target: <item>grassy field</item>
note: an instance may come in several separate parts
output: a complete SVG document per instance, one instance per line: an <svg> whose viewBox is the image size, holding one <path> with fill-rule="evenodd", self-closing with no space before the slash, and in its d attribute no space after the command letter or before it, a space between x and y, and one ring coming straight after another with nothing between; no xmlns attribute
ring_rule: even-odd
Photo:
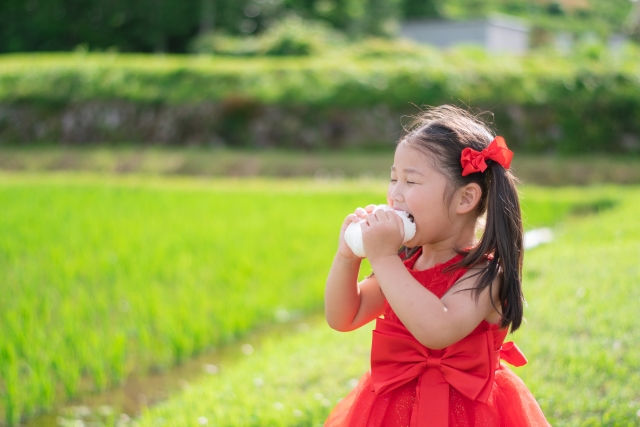
<svg viewBox="0 0 640 427"><path fill-rule="evenodd" d="M0 171L40 172L63 171L180 176L229 177L310 177L321 179L359 178L364 179L388 178L390 163L393 157L394 144L390 143L388 148L375 151L367 150L311 152L284 150L245 151L199 147L155 147L130 145L102 146L71 146L49 145L21 146L0 146ZM550 185L589 185L606 183L625 184L640 184L640 159L636 156L595 156L571 157L528 155L517 154L511 167L524 184Z"/></svg>
<svg viewBox="0 0 640 427"><path fill-rule="evenodd" d="M314 184L218 181L209 183L175 180L135 182L112 182L75 176L67 178L1 176L0 187L0 249L0 275L5 297L0 300L2 397L7 420L15 423L21 414L29 414L52 403L59 383L69 398L84 390L101 389L119 383L132 369L162 369L205 349L228 342L252 329L259 322L272 321L291 312L317 311L322 308L323 276L335 245L337 228L348 209L374 201L382 201L380 192L371 187L358 191Z"/></svg>
<svg viewBox="0 0 640 427"><path fill-rule="evenodd" d="M545 195L547 199L584 200L597 196L620 203L606 210L579 208L555 228L558 234L557 241L526 253L525 264L526 324L512 337L529 358L529 364L522 368L513 368L537 398L550 423L555 426L640 426L640 355L636 349L640 334L636 317L640 306L637 296L637 285L640 280L640 231L635 217L640 205L640 189L599 188L586 190L566 189L559 190L525 189L524 194L530 200ZM321 320L311 328L284 339L267 339L261 349L213 378L207 378L165 403L150 409L137 424L142 427L211 425L223 427L258 426L320 426L336 402L348 392L367 369L371 324L351 333L343 334L330 330Z"/></svg>
<svg viewBox="0 0 640 427"><path fill-rule="evenodd" d="M336 244L338 228L344 216L356 206L384 201L384 181L253 180L173 178L70 174L20 174L0 174L0 257L0 278L5 296L0 301L0 363L2 411L9 425L52 405L54 401L119 384L131 371L161 370L212 347L232 343L259 324L321 309L324 281ZM550 190L528 187L522 189L527 228L554 224L572 212L587 214L630 199L623 190ZM612 226L625 226L620 217ZM540 272L534 280L546 277Z"/></svg>

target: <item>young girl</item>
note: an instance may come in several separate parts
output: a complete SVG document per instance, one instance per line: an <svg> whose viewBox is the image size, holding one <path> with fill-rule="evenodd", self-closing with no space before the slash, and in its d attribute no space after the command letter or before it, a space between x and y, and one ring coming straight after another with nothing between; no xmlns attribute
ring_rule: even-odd
<svg viewBox="0 0 640 427"><path fill-rule="evenodd" d="M324 427L549 426L535 399L520 379L501 363L500 359L516 366L524 365L527 361L515 344L503 342L509 330L516 331L522 323L524 299L521 288L521 272L523 256L523 234L520 209L514 177L509 170L512 154L501 137L494 137L484 124L463 110L449 105L425 111L396 148L387 197L387 205L411 214L417 228L415 236L398 251L403 239L403 224L399 216L390 211L360 209L346 218L341 230L338 250L329 273L325 294L326 319L331 327L339 331L352 331L376 318L371 354L371 370L364 375L357 386L334 408ZM344 236L347 225L362 218L367 220L362 224L363 244L374 274L358 283L357 278L361 261L347 246ZM481 238L477 241L476 232L481 216L486 214L486 224Z"/></svg>

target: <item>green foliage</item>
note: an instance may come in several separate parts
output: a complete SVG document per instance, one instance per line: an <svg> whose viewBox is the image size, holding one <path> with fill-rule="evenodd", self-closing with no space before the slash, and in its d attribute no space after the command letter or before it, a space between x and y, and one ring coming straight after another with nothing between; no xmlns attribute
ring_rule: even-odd
<svg viewBox="0 0 640 427"><path fill-rule="evenodd" d="M534 2L526 0L267 0L175 0L126 2L122 0L47 0L4 0L0 5L0 52L73 50L76 46L85 46L92 50L112 49L121 51L154 52L185 52L194 37L212 31L237 35L264 32L276 20L293 12L305 19L322 21L354 38L365 35L388 36L396 34L398 19L448 18L459 19L477 18L490 12L501 12L526 17L535 27L546 31L567 30L577 33L595 31L602 36L621 32L632 5L628 0L593 0L578 8L570 7L572 2Z"/></svg>
<svg viewBox="0 0 640 427"><path fill-rule="evenodd" d="M295 15L292 15L266 30L262 38L264 41L264 54L270 56L305 56L322 54L333 45L338 45L342 40L342 35L333 30L325 24L320 22L304 21Z"/></svg>
<svg viewBox="0 0 640 427"><path fill-rule="evenodd" d="M565 188L557 189L525 187L521 190L525 208L535 223L550 213L545 223L550 226L560 219L559 211L567 213L571 205L612 199L618 203L612 208L597 215L564 217L562 223L555 226L557 241L527 252L524 265L524 290L528 304L525 311L526 323L510 340L514 340L530 360L523 368L510 368L521 378L536 398L551 425L565 427L590 426L640 426L637 412L640 408L637 393L640 386L640 356L635 348L640 337L636 319L640 306L636 297L640 270L638 266L640 233L634 219L640 206L640 188ZM321 426L338 399L343 398L369 368L368 352L370 348L372 323L350 333L337 333L321 322L288 337L271 338L264 341L253 354L233 365L226 365L217 377L207 378L146 412L139 421L142 427L161 425L182 426L196 425L198 417L206 417L209 426Z"/></svg>
<svg viewBox="0 0 640 427"><path fill-rule="evenodd" d="M154 52L185 52L193 38L197 35L213 31L235 35L260 33L269 28L275 20L293 13L310 20L319 20L354 37L366 34L385 35L392 33L400 10L398 0L272 0L264 1L242 0L165 0L158 2L147 0L132 2L104 0L59 0L37 1L6 0L0 3L0 52L41 51L71 50L80 45L96 50L112 49L122 51Z"/></svg>
<svg viewBox="0 0 640 427"><path fill-rule="evenodd" d="M443 17L443 0L402 0L402 17L409 20L414 19L435 19Z"/></svg>
<svg viewBox="0 0 640 427"><path fill-rule="evenodd" d="M399 59L413 59L426 61L430 59L439 57L440 53L434 48L416 43L407 39L393 40L385 38L367 38L357 43L351 44L349 52L355 59L384 59L388 60Z"/></svg>
<svg viewBox="0 0 640 427"><path fill-rule="evenodd" d="M258 37L245 36L243 37L231 35L219 32L216 33L212 32L196 37L192 42L190 49L192 52L202 54L212 54L228 56L255 56L262 53L262 40Z"/></svg>
<svg viewBox="0 0 640 427"><path fill-rule="evenodd" d="M584 55L562 56L555 53L536 53L527 57L493 56L477 50L462 49L446 52L370 40L359 47L330 50L323 56L268 58L239 58L95 54L8 55L0 58L0 102L19 108L28 105L37 109L40 124L66 106L87 103L124 101L141 106L185 106L215 103L221 106L221 115L208 119L207 126L235 145L254 146L251 123L269 112L268 106L280 108L283 115L294 117L310 129L320 129L336 116L380 106L391 111L394 118L417 111L412 105L455 103L494 111L498 130L517 148L537 152L581 153L588 152L637 152L640 132L640 50L632 44L620 52L605 52L597 48L589 48ZM21 139L21 134L35 127L14 129L8 115L1 115L0 130L8 141ZM137 140L130 135L107 135L104 139ZM279 146L287 146L293 136L277 139ZM51 118L50 122L61 123L60 119ZM371 139L373 145L383 141Z"/></svg>
<svg viewBox="0 0 640 427"><path fill-rule="evenodd" d="M443 16L455 19L473 19L491 12L499 12L517 16L524 18L535 28L549 32L560 31L567 31L578 34L595 33L602 37L617 33L622 33L633 4L627 0L591 0L587 2L557 1L503 0L448 0L436 2L438 12Z"/></svg>
<svg viewBox="0 0 640 427"><path fill-rule="evenodd" d="M400 0L318 0L316 1L296 2L298 9L303 2L307 5L306 10L296 9L300 11L301 15L306 18L323 19L330 23L336 28L343 31L351 37L356 38L366 34L380 36L393 34L396 21L400 14Z"/></svg>
<svg viewBox="0 0 640 427"><path fill-rule="evenodd" d="M258 55L273 56L303 56L318 55L326 53L328 49L340 47L344 42L342 34L332 29L325 23L317 21L304 21L296 15L289 15L275 23L260 35L239 37L220 33L211 33L195 38L191 50L196 53L205 54L213 54L231 56L254 56Z"/></svg>
<svg viewBox="0 0 640 427"><path fill-rule="evenodd" d="M37 1L5 0L0 3L0 52L72 50L77 45L85 44L92 49L103 49L114 48L125 51L184 51L184 44L197 32L199 20L199 0L182 1L170 0L159 2L151 0L141 0L134 2L98 0L81 1L75 0L59 0ZM226 9L234 9L239 17L242 13L242 8L233 4L242 2L221 2L221 13L228 13Z"/></svg>
<svg viewBox="0 0 640 427"><path fill-rule="evenodd" d="M608 48L605 44L596 42L582 42L577 45L576 48L575 56L582 58L587 61L601 61L607 57L607 52Z"/></svg>

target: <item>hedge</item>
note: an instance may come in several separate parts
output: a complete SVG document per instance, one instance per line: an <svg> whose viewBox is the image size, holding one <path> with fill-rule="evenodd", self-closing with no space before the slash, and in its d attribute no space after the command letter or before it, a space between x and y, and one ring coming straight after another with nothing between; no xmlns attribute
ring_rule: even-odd
<svg viewBox="0 0 640 427"><path fill-rule="evenodd" d="M311 147L378 144L382 142L358 137L358 130L350 129L365 122L394 121L400 131L400 115L419 111L413 106L454 103L494 112L497 129L522 149L537 152L551 151L566 153L589 151L633 152L640 149L640 50L630 47L615 54L598 53L590 57L562 57L555 55L534 55L522 58L489 56L474 50L460 50L449 53L427 51L422 55L372 57L349 55L301 58L241 58L104 54L0 55L0 142L23 142L50 138L56 133L19 130L14 122L20 117L32 117L24 123L63 123L63 115L92 108L96 111L124 109L129 115L140 116L151 110L157 116L177 114L197 127L209 117L213 121L200 130L202 141L222 138L227 145L264 146L296 146L297 132L313 132L339 122L346 131L337 132L339 141L330 141L334 132L326 130ZM80 138L70 142L88 142L118 137L134 142L140 140L154 142L131 131L129 136L112 126L113 133L95 131L84 141ZM252 128L268 126L281 137L266 137L260 144ZM270 118L301 122L289 130L272 122L255 125ZM191 138L187 135L155 142L182 143Z"/></svg>

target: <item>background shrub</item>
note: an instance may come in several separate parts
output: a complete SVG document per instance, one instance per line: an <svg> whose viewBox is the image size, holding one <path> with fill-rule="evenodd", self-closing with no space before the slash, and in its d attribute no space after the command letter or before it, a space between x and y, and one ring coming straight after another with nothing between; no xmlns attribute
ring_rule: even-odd
<svg viewBox="0 0 640 427"><path fill-rule="evenodd" d="M343 35L326 24L320 21L303 20L295 14L290 14L275 23L264 32L256 36L235 36L223 33L209 33L195 38L191 48L194 53L234 56L254 56L258 55L275 56L305 56L325 54L328 50L342 47L345 42Z"/></svg>
<svg viewBox="0 0 640 427"><path fill-rule="evenodd" d="M631 45L619 52L565 56L549 53L520 58L489 55L480 51L461 49L445 53L434 50L416 50L415 54L391 56L392 52L403 53L402 49L374 41L358 50L357 46L330 49L322 56L233 58L198 56L190 57L108 54L13 55L0 59L0 142L25 143L52 141L79 143L118 141L175 144L318 149L349 147L369 147L392 144L401 134L402 116L418 113L417 106L452 103L495 112L495 126L516 148L541 153L578 153L589 152L630 153L640 151L640 68L638 47Z"/></svg>

